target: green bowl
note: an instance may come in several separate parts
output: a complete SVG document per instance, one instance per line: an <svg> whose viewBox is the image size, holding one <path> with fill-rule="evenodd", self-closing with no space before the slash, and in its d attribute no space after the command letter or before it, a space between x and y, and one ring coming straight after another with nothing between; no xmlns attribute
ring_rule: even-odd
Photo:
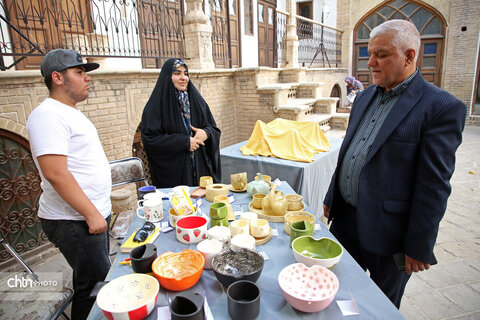
<svg viewBox="0 0 480 320"><path fill-rule="evenodd" d="M309 267L316 265L320 265L325 267L331 269L338 263L343 253L343 249L339 243L332 239L324 237L325 238L316 239L311 236L302 236L295 239L292 243L292 248L296 261L304 264Z"/></svg>

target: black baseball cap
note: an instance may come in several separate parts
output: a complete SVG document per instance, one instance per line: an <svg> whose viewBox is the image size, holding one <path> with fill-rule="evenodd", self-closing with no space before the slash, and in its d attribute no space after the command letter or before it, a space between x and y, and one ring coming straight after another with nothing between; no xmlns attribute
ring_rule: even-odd
<svg viewBox="0 0 480 320"><path fill-rule="evenodd" d="M50 76L54 71L61 71L70 68L74 67L83 66L87 72L97 69L100 65L97 63L84 63L84 62L80 54L74 50L68 49L56 49L47 53L43 59L40 66L41 74L46 77Z"/></svg>

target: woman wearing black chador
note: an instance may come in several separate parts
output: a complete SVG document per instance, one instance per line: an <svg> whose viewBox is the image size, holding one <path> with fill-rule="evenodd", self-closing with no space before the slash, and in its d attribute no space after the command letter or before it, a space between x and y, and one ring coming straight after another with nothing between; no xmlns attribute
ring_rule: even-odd
<svg viewBox="0 0 480 320"><path fill-rule="evenodd" d="M143 112L141 126L142 140L147 156L153 184L157 187L173 187L179 185L195 186L199 184L199 176L212 176L215 182L220 182L221 175L219 145L221 132L217 127L208 105L188 77L188 67L182 60L173 58L166 61L163 66L156 84Z"/></svg>

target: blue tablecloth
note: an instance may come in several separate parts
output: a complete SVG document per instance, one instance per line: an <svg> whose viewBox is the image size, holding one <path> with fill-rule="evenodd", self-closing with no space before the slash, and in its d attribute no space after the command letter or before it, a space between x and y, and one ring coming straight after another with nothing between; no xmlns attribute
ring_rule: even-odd
<svg viewBox="0 0 480 320"><path fill-rule="evenodd" d="M258 319L340 319L344 318L335 301L340 300L350 300L354 299L358 307L360 314L351 319L403 319L403 317L395 307L352 258L349 253L345 251L340 261L332 271L338 276L340 286L334 301L323 311L311 314L298 311L292 308L284 298L277 279L280 272L284 267L296 262L289 244L289 235L284 232L284 223L270 223L271 227L278 231L278 236L273 236L271 240L265 244L257 246L257 251L266 253L269 258L265 263L261 276L257 282L261 292L261 309ZM200 281L189 290L206 295L207 300L215 319L220 320L229 319L225 289L216 279L212 270L204 270ZM174 231L167 233L161 233L154 243L157 247L159 255L166 251L178 252L187 248L196 249L196 245L184 245L176 240ZM107 276L107 280L111 280L123 275L133 273L130 265L122 265L118 263L129 256L125 253L118 253ZM235 201L232 205L235 211L248 211L248 205L251 199L246 192L234 194ZM172 301L176 293L161 288L156 307L167 306L169 297ZM316 238L333 236L326 227L317 220L323 229L314 232ZM145 221L135 216L127 235L131 234L136 228L140 228ZM95 303L88 319L105 319ZM290 194L294 192L287 183L284 182L277 188L285 194ZM168 221L169 201L163 201L164 221ZM201 210L208 214L209 202L203 199ZM156 308L147 319L157 319ZM162 189L166 194L169 190ZM310 211L307 206L306 211Z"/></svg>
<svg viewBox="0 0 480 320"><path fill-rule="evenodd" d="M247 172L248 177L248 181L253 180L257 172L271 176L273 180L277 178L288 183L296 193L302 195L304 201L311 209L315 216L320 217L323 213L323 201L335 169L340 148L343 139L335 137L328 137L332 148L327 152L320 152L314 156L314 161L310 163L301 162L281 159L273 157L255 156L243 156L239 148L247 143L244 141L221 149L222 183L230 184L230 175L239 172Z"/></svg>

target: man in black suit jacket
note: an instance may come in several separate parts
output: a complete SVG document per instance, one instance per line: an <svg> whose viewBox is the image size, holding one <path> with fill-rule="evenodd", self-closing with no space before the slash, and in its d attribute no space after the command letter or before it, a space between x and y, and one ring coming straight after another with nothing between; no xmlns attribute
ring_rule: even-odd
<svg viewBox="0 0 480 320"><path fill-rule="evenodd" d="M368 47L370 57L368 63L374 83L359 94L353 104L349 125L339 155L337 166L324 202L324 214L332 223L330 230L361 266L365 270L369 270L372 279L398 308L407 282L412 272L427 270L434 259L433 250L440 222L444 214L451 189L449 181L454 171L456 151L461 142L466 115L465 105L449 93L434 86L424 80L416 66L420 43L419 32L412 23L404 20L389 20L372 30ZM405 262L405 271L400 271L394 261L394 256Z"/></svg>

